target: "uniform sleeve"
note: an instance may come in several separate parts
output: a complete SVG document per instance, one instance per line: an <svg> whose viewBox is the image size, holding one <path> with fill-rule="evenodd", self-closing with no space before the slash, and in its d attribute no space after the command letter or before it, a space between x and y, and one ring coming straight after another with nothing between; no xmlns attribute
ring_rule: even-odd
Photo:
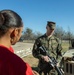
<svg viewBox="0 0 74 75"><path fill-rule="evenodd" d="M42 55L41 53L40 55L40 51L38 49L40 45L40 42L39 41L41 40L37 39L34 44L33 48L32 53L34 57L40 59Z"/></svg>
<svg viewBox="0 0 74 75"><path fill-rule="evenodd" d="M62 56L62 47L61 40L57 38L58 45L57 46L57 50L56 51L57 55Z"/></svg>

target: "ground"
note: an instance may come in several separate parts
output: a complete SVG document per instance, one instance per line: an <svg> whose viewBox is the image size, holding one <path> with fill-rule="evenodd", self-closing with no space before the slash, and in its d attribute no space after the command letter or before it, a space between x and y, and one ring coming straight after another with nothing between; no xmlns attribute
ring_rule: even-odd
<svg viewBox="0 0 74 75"><path fill-rule="evenodd" d="M28 55L30 56L27 56L23 58L22 59L29 64L32 68L34 70L38 71L38 66L37 68L38 63L38 59L34 58L32 55Z"/></svg>
<svg viewBox="0 0 74 75"><path fill-rule="evenodd" d="M31 49L31 51L33 47L33 43L29 43L19 42L17 43L13 46L13 47L15 51L15 53L16 55L18 51L24 50L24 51L28 49ZM31 53L30 55L28 55L22 58L25 62L29 63L31 67L36 67L38 63L38 59L34 58Z"/></svg>
<svg viewBox="0 0 74 75"><path fill-rule="evenodd" d="M18 50L19 51L24 50L24 51L28 49L32 50L33 46L34 43L30 43L18 42L17 44L13 46L13 47L15 51L16 54ZM33 57L32 54L30 54L22 58L25 62L29 63L29 64L33 69L37 70L38 60L38 59ZM63 52L67 51L69 47L69 43L68 42L64 42L63 44L62 42L62 46ZM23 51L23 53L24 53L24 52Z"/></svg>

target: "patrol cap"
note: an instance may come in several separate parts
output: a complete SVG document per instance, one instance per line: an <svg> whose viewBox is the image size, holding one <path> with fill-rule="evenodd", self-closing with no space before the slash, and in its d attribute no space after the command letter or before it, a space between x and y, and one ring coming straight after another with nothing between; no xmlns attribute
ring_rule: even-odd
<svg viewBox="0 0 74 75"><path fill-rule="evenodd" d="M47 21L47 25L52 29L55 29L56 25L56 23L51 21Z"/></svg>

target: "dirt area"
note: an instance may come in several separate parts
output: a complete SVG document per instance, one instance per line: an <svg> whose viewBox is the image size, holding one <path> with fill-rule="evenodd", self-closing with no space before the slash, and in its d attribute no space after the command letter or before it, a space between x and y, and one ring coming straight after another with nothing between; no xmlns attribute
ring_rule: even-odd
<svg viewBox="0 0 74 75"><path fill-rule="evenodd" d="M38 63L38 59L35 58L31 55L29 55L21 59L25 60L24 61L29 63L31 67L36 67Z"/></svg>
<svg viewBox="0 0 74 75"><path fill-rule="evenodd" d="M27 43L19 42L17 43L13 46L13 47L15 51L16 54L17 51L29 49L30 47L31 51L33 47L33 43ZM38 63L38 59L34 58L32 55L32 54L29 55L22 58L25 62L29 63L31 67L36 67Z"/></svg>
<svg viewBox="0 0 74 75"><path fill-rule="evenodd" d="M24 51L28 49L32 50L34 43L30 43L18 42L19 43L15 43L17 44L13 46L13 47L15 51L16 54L18 50L19 51L24 50ZM38 59L33 57L31 53L30 55L28 55L22 58L24 61L25 62L27 62L32 68L33 69L37 71L38 71L37 64L38 66ZM64 43L62 44L63 46L63 52L67 50L68 50L68 43ZM23 51L23 53L24 53L24 52Z"/></svg>
<svg viewBox="0 0 74 75"><path fill-rule="evenodd" d="M31 48L33 48L33 43L26 43L22 42L18 42L14 45L13 46L13 47L15 51L15 52L19 50L25 50L29 48L33 49Z"/></svg>

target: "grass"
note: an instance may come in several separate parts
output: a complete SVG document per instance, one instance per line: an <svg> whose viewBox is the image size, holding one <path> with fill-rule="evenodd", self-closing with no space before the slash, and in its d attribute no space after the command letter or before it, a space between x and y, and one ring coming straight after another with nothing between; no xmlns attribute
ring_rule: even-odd
<svg viewBox="0 0 74 75"><path fill-rule="evenodd" d="M62 52L67 52L65 51L69 50L69 42L68 41L66 42L62 42Z"/></svg>

